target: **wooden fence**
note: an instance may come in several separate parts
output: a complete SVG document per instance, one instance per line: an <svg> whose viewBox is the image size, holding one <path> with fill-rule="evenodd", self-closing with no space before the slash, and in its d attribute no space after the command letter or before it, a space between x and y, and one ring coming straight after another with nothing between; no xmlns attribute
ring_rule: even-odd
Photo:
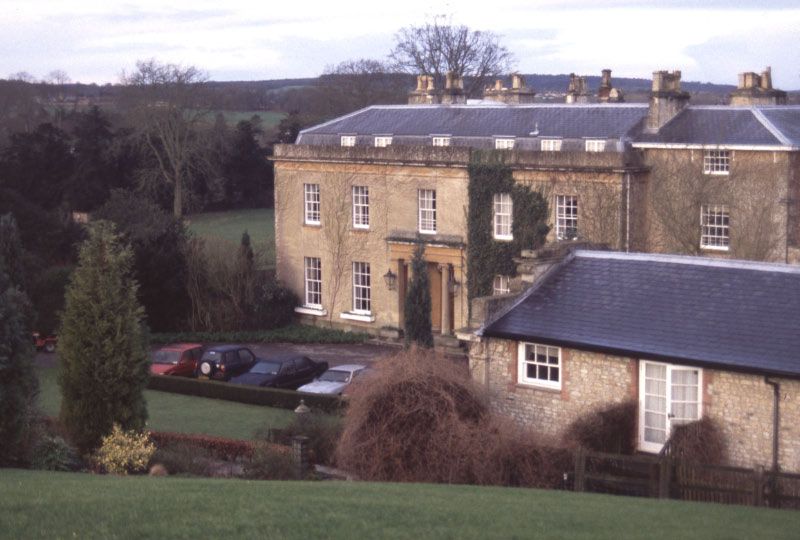
<svg viewBox="0 0 800 540"><path fill-rule="evenodd" d="M783 508L800 509L800 474L765 471L760 467L753 469L733 467L692 464L675 460L668 456L624 455L593 452L580 450L576 453L573 485L575 491L583 491L659 498Z"/></svg>

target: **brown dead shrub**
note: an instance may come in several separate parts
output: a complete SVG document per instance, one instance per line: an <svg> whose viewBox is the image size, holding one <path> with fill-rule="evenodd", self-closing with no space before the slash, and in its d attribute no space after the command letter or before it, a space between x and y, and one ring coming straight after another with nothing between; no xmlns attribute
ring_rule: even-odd
<svg viewBox="0 0 800 540"><path fill-rule="evenodd" d="M564 470L566 452L546 447L547 441L489 414L486 397L464 374L450 363L435 357L430 351L410 349L382 362L376 371L353 388L342 435L337 450L337 464L365 480L415 482L461 483L496 485L554 487L559 485Z"/></svg>
<svg viewBox="0 0 800 540"><path fill-rule="evenodd" d="M725 437L717 421L707 417L703 418L697 421L673 427L669 442L672 457L677 460L688 463L715 465L724 465L727 461L726 457L727 451Z"/></svg>
<svg viewBox="0 0 800 540"><path fill-rule="evenodd" d="M570 424L563 437L563 443L569 447L579 446L595 452L604 452L630 455L636 453L637 421L637 410L638 406L635 399L599 408L583 415Z"/></svg>

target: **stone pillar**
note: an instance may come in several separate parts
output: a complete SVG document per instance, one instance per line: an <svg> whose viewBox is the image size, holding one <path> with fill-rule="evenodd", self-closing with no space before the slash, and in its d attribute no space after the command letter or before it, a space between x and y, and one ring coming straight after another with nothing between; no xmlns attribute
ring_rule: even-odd
<svg viewBox="0 0 800 540"><path fill-rule="evenodd" d="M441 292L441 335L450 335L451 318L449 297L450 281L450 273L448 264L440 264L438 267L441 272L442 279Z"/></svg>
<svg viewBox="0 0 800 540"><path fill-rule="evenodd" d="M308 452L308 437L302 436L296 436L292 438L292 459L298 479L304 479L308 472L309 467Z"/></svg>

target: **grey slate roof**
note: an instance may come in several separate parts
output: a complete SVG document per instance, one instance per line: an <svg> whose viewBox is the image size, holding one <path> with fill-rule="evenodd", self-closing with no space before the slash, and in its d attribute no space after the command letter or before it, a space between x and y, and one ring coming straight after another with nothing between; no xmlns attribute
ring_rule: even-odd
<svg viewBox="0 0 800 540"><path fill-rule="evenodd" d="M743 107L719 106L689 106L683 110L656 134L645 134L642 129L647 112L647 104L593 104L552 104L506 105L495 104L439 105L376 105L301 131L296 143L315 145L338 145L340 135L358 135L358 145L371 145L374 135L390 135L396 138L392 144L430 145L430 135L450 135L456 146L491 147L493 137L517 137L520 149L538 149L538 138L628 140L645 144L667 144L800 147L800 106L765 106Z"/></svg>
<svg viewBox="0 0 800 540"><path fill-rule="evenodd" d="M595 350L634 357L760 373L800 376L800 268L786 265L713 260L707 258L577 251L574 256L527 293L508 311L482 329L482 335Z"/></svg>
<svg viewBox="0 0 800 540"><path fill-rule="evenodd" d="M314 135L339 135L343 134L411 136L449 135L455 137L491 137L495 136L528 137L534 136L545 137L618 139L627 135L646 115L647 106L643 104L543 105L512 106L492 105L429 105L373 106L302 131L297 143L304 143Z"/></svg>
<svg viewBox="0 0 800 540"><path fill-rule="evenodd" d="M764 122L759 114L760 108L716 106L718 107L688 107L661 128L656 135L641 134L636 137L636 142L673 143L707 145L755 145L780 146L787 142L779 137L768 121ZM794 122L800 126L800 116L794 115ZM786 122L790 126L792 122ZM800 109L796 108L799 114Z"/></svg>

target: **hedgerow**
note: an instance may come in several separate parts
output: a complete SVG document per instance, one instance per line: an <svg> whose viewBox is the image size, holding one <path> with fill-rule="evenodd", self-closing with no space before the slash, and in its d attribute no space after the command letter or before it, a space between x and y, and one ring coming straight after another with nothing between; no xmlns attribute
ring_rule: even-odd
<svg viewBox="0 0 800 540"><path fill-rule="evenodd" d="M364 333L348 332L329 328L301 325L293 325L271 330L261 331L219 332L191 332L155 333L150 336L152 343L201 342L224 343L286 343L309 344L353 344L362 343L370 339L369 335Z"/></svg>

